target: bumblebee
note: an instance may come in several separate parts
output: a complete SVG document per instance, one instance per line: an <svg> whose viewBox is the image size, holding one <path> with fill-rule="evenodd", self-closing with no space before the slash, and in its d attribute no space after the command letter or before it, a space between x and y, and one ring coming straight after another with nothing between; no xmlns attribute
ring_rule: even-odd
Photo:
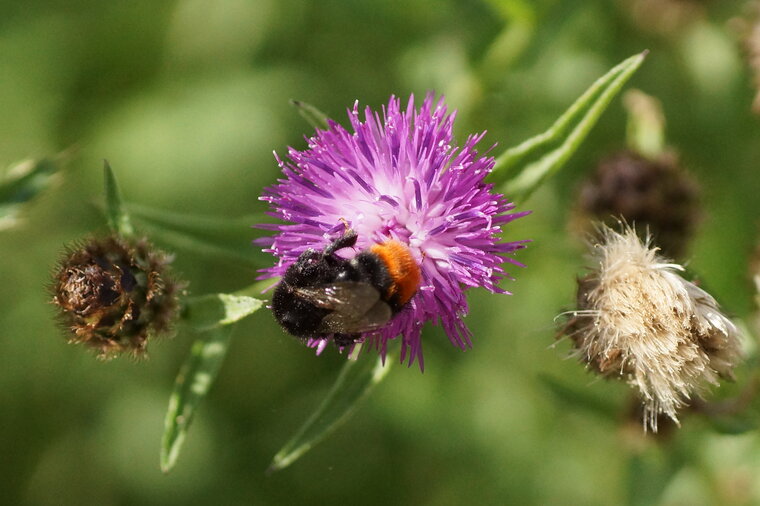
<svg viewBox="0 0 760 506"><path fill-rule="evenodd" d="M357 341L363 333L379 329L388 323L409 301L417 291L421 278L420 269L406 245L394 240L375 244L350 259L342 258L334 254L339 250L356 245L358 235L350 229L320 252L309 248L288 268L273 294L272 308L275 318L286 331L302 340L331 337L337 346L347 346Z"/></svg>

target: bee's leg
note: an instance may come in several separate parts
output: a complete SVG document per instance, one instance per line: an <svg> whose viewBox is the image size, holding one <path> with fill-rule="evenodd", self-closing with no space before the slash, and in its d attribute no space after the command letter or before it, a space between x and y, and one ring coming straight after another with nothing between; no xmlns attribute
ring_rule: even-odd
<svg viewBox="0 0 760 506"><path fill-rule="evenodd" d="M337 333L333 335L333 341L337 346L343 348L351 345L360 340L361 334L356 333L352 334L347 334Z"/></svg>
<svg viewBox="0 0 760 506"><path fill-rule="evenodd" d="M353 230L349 229L342 236L334 241L324 249L323 256L329 256L341 249L354 246L356 243L358 236Z"/></svg>

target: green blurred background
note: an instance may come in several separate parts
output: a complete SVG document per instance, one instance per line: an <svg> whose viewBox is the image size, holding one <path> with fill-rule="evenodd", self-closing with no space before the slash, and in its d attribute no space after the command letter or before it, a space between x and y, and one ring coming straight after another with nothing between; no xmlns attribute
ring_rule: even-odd
<svg viewBox="0 0 760 506"><path fill-rule="evenodd" d="M357 100L377 108L393 93L402 97L434 90L459 112L457 135L488 129L482 148L498 142L497 152L545 129L591 82L623 58L648 48L652 53L630 84L661 99L668 120L667 137L702 184L706 215L688 262L731 315L746 317L752 309L752 291L745 272L760 217L760 118L749 113L754 90L740 48L738 18L746 2L666 0L479 0L282 0L156 1L34 0L0 5L0 165L74 148L60 183L26 209L24 225L0 233L0 502L11 505L398 504L760 504L760 444L756 433L717 434L699 417L685 417L682 429L666 438L643 438L639 421L626 419L627 386L597 381L568 356L567 341L554 345L555 315L573 304L575 276L586 267L582 243L567 232L568 213L580 178L600 157L624 146L625 111L617 99L564 172L525 203L534 213L509 227L506 239L534 239L518 258L529 266L504 284L513 297L471 290L468 324L476 337L466 354L452 347L438 327L424 332L426 371L398 366L348 423L286 471L264 476L271 458L322 399L344 359L331 350L320 357L281 332L265 310L240 325L222 372L195 420L176 469L162 476L158 456L164 415L174 378L192 340L187 333L150 346L150 359L100 362L82 348L68 345L54 321L45 285L63 245L105 226L95 203L102 189L102 158L110 160L128 201L180 212L236 217L262 211L257 195L279 175L271 152L303 147L311 128L287 102L291 97L313 103L345 124L345 109ZM253 281L256 271L231 262L177 250L175 265L195 294L239 289ZM551 380L618 408L619 414L605 417L546 388ZM239 233L243 244L255 236L247 228Z"/></svg>

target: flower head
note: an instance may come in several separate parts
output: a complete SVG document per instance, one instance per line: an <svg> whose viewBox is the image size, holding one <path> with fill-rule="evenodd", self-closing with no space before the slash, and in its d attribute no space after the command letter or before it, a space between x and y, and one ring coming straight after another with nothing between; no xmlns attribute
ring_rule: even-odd
<svg viewBox="0 0 760 506"><path fill-rule="evenodd" d="M322 250L349 228L358 235L353 253L345 249L340 254L350 256L375 244L395 240L407 247L420 268L421 280L418 291L398 314L385 326L364 336L385 356L388 340L402 336L401 360L412 364L416 358L422 368L421 328L428 321L441 324L453 344L463 349L471 345L471 334L462 320L468 309L464 293L467 288L481 286L493 292L507 293L496 285L506 275L501 266L503 262L522 265L507 255L523 247L526 241L499 242L503 225L528 213L509 213L515 207L483 181L494 165L494 157L478 155L475 146L484 134L470 135L460 148L453 146L454 113L448 115L444 103L428 95L418 111L411 96L405 109L398 98L392 97L380 116L367 107L361 116L357 102L349 113L352 132L330 120L328 130L319 130L309 139L307 150L288 149L288 160L277 159L286 177L265 191L261 199L271 203L272 215L289 223L270 226L278 234L258 241L279 258L276 265L263 271L263 278L279 276L308 249ZM309 344L321 350L326 345L326 339L312 339Z"/></svg>
<svg viewBox="0 0 760 506"><path fill-rule="evenodd" d="M179 287L167 274L168 256L154 248L145 240L133 242L114 236L91 239L68 252L57 267L52 284L53 303L59 307L62 323L71 331L70 342L85 343L98 351L101 358L109 358L124 350L139 354L144 353L148 337L168 333L178 312L177 292Z"/></svg>
<svg viewBox="0 0 760 506"><path fill-rule="evenodd" d="M676 410L686 405L692 395L701 393L708 384L717 384L720 377L732 379L732 370L740 358L739 333L734 324L721 313L713 297L678 274L683 268L662 258L648 243L642 243L632 228L625 228L620 234L604 226L602 230L603 242L594 246L593 257L598 267L578 282L578 310L565 328L563 333L571 338L579 356L590 368L604 377L624 379L637 390L644 404L644 422L656 432L658 414L664 414L677 422Z"/></svg>

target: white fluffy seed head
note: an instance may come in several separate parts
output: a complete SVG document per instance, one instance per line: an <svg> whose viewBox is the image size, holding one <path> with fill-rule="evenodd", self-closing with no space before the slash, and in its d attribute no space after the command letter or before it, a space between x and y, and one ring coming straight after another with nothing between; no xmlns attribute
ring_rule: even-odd
<svg viewBox="0 0 760 506"><path fill-rule="evenodd" d="M602 225L601 232L602 242L593 246L592 257L597 267L587 276L579 280L578 299L579 310L564 331L573 341L578 355L590 368L605 377L623 378L638 391L644 405L644 425L657 432L657 415L665 414L678 424L677 410L685 406L692 395L702 393L709 384L717 384L719 378L732 378L732 370L740 358L739 333L734 324L720 312L717 302L707 293L678 274L684 268L661 258L648 242L642 243L632 228L624 226L621 234Z"/></svg>

